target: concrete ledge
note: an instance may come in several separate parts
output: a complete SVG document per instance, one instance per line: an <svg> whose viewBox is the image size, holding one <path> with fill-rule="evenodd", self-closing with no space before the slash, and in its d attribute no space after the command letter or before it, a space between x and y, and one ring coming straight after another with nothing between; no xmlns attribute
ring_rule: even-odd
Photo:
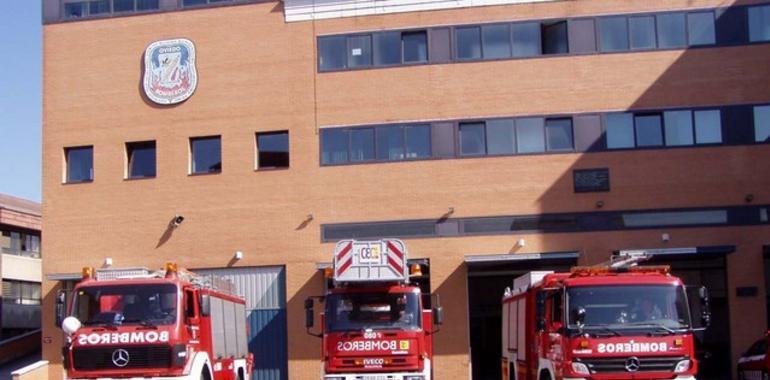
<svg viewBox="0 0 770 380"><path fill-rule="evenodd" d="M42 360L12 372L11 374L12 380L48 380L48 366L49 362L46 360Z"/></svg>

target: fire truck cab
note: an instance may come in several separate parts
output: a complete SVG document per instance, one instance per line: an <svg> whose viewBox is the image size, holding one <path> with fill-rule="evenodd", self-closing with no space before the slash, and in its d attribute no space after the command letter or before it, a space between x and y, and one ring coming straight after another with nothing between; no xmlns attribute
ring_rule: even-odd
<svg viewBox="0 0 770 380"><path fill-rule="evenodd" d="M409 274L418 275L422 269L419 264L408 266L406 246L400 240L387 239L376 241L363 241L345 240L337 244L332 267L327 270L327 276L333 278L333 284L323 297L312 297L306 300L306 325L308 333L322 338L322 380L430 380L432 376L432 335L438 331L433 329L442 323L442 311L440 305L431 310L423 308L421 287L410 281ZM314 298L322 300L323 306L321 333L317 334L309 332L314 324Z"/></svg>
<svg viewBox="0 0 770 380"><path fill-rule="evenodd" d="M638 263L649 258L645 253L634 252L621 255L619 260L605 265L572 268L571 273L531 272L514 280L513 287L507 289L502 301L503 315L502 338L502 380L672 379L694 380L698 369L693 332L705 329L710 319L706 288L699 288L702 327L693 326L686 288L680 279L671 275L667 266L637 266Z"/></svg>
<svg viewBox="0 0 770 380"><path fill-rule="evenodd" d="M60 324L67 335L63 355L67 379L157 378L179 380L249 380L254 357L248 351L245 300L237 294L233 283L217 277L205 277L177 268L176 264L167 263L164 270L152 271L142 268L95 270L89 267L83 269L83 280L74 287L67 317Z"/></svg>

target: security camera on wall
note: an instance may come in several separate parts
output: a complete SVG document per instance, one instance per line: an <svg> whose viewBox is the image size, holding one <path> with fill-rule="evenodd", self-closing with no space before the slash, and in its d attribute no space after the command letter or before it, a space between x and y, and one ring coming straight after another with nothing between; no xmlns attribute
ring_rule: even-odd
<svg viewBox="0 0 770 380"><path fill-rule="evenodd" d="M175 217L171 220L170 225L170 227L175 228L176 228L184 221L184 217L181 215L175 215Z"/></svg>

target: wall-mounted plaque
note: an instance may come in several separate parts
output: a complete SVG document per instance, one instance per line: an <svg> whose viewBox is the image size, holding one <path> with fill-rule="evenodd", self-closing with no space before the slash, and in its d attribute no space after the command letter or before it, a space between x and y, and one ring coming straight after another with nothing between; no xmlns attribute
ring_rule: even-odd
<svg viewBox="0 0 770 380"><path fill-rule="evenodd" d="M166 105L179 103L189 98L195 90L197 85L196 57L194 44L190 40L184 39L156 41L147 47L144 56L144 74L143 85L146 96L155 103Z"/></svg>
<svg viewBox="0 0 770 380"><path fill-rule="evenodd" d="M576 193L593 192L605 192L610 191L610 177L608 168L599 168L597 169L581 169L573 170L573 178L574 192Z"/></svg>

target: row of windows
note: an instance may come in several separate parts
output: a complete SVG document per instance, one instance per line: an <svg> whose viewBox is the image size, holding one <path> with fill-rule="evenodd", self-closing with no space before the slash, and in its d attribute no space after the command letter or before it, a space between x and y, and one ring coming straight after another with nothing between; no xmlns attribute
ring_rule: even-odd
<svg viewBox="0 0 770 380"><path fill-rule="evenodd" d="M2 280L2 293L3 303L12 304L35 305L40 305L41 301L41 284L32 282L9 280Z"/></svg>
<svg viewBox="0 0 770 380"><path fill-rule="evenodd" d="M113 14L120 14L136 12L146 12L159 10L159 0L90 0L86 1L68 1L64 3L64 19L73 19L89 17L98 17ZM182 7L192 7L210 4L232 2L232 0L179 0Z"/></svg>
<svg viewBox="0 0 770 380"><path fill-rule="evenodd" d="M329 128L321 130L321 165L330 165L444 158L525 154L538 154L552 152L575 152L723 144L744 144L770 141L770 105L713 108L579 115L574 116L501 118L482 120L336 128ZM256 169L289 168L289 131L256 133ZM219 173L222 169L221 136L193 137L189 142L190 155L189 174ZM156 176L156 141L126 142L126 179L151 178ZM94 180L93 157L93 146L65 147L66 172L64 181L68 183L85 182Z"/></svg>
<svg viewBox="0 0 770 380"><path fill-rule="evenodd" d="M289 168L289 144L288 131L277 131L277 132L256 133L257 161L256 168L261 170L285 168ZM190 155L189 174L210 174L222 172L221 145L221 136L191 137L189 143ZM126 161L125 174L125 179L155 178L157 172L156 165L156 141L143 141L141 142L130 142L125 144ZM64 148L66 171L64 181L68 183L89 182L94 180L93 157L93 146L80 146Z"/></svg>
<svg viewBox="0 0 770 380"><path fill-rule="evenodd" d="M533 21L461 26L403 31L394 31L318 37L319 71L326 71L436 62L521 58L560 54L576 54L663 49L675 49L699 46L732 45L753 42L770 41L770 5L705 10L612 16L563 20Z"/></svg>
<svg viewBox="0 0 770 380"><path fill-rule="evenodd" d="M424 124L368 126L325 129L321 131L321 164L326 165L399 160L545 153L556 152L590 151L723 144L741 144L770 141L770 106L736 106L732 107L697 109L683 109L654 112L650 111L573 116L505 118ZM723 135L723 119L729 119L733 132L753 126L750 132L726 141ZM736 121L734 115L744 114L747 109L753 114ZM750 134L753 139L744 138Z"/></svg>
<svg viewBox="0 0 770 380"><path fill-rule="evenodd" d="M35 258L40 258L40 236L21 232L11 231L2 231L0 234L0 253Z"/></svg>

